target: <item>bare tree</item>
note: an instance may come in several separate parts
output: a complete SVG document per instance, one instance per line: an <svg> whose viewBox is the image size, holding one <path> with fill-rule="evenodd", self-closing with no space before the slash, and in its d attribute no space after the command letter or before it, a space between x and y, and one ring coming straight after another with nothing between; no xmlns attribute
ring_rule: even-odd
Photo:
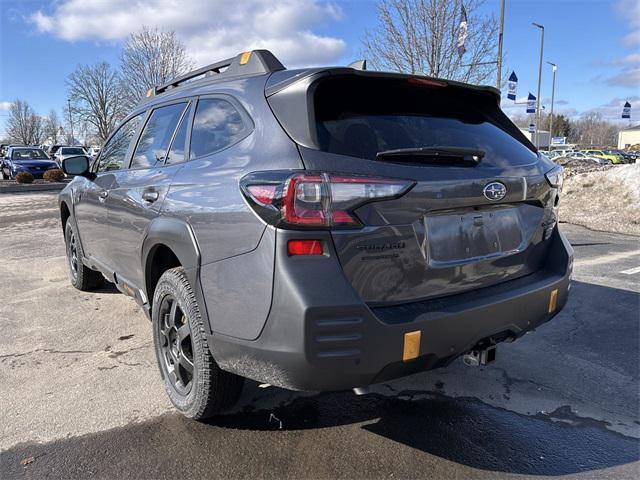
<svg viewBox="0 0 640 480"><path fill-rule="evenodd" d="M482 0L464 0L464 7L467 16L468 34L465 44L466 51L462 56L458 54L457 47L462 4L462 0L380 0L377 6L378 16L378 25L373 31L366 31L363 41L364 54L376 69L424 75L473 83L485 83L494 74L496 65L484 63L496 61L497 36L499 25L495 18L481 15L478 8L483 4Z"/></svg>
<svg viewBox="0 0 640 480"><path fill-rule="evenodd" d="M617 134L618 128L612 123L604 119L601 112L589 111L581 115L580 119L573 123L571 127L571 133L570 138L572 142L578 143L583 145L598 146L616 145L617 141Z"/></svg>
<svg viewBox="0 0 640 480"><path fill-rule="evenodd" d="M105 61L92 66L84 65L79 65L73 73L68 76L67 83L68 91L71 102L71 113L78 123L85 122L95 129L97 136L104 142L116 125L126 114L120 90L120 78L117 72Z"/></svg>
<svg viewBox="0 0 640 480"><path fill-rule="evenodd" d="M123 81L122 90L127 108L132 108L143 98L148 90L154 86L164 83L185 73L192 68L193 63L188 57L184 46L172 31L164 31L157 28L151 29L145 26L138 32L131 34L124 46L121 56L121 69Z"/></svg>
<svg viewBox="0 0 640 480"><path fill-rule="evenodd" d="M56 111L52 109L49 114L44 120L44 134L45 140L50 140L54 144L59 143L59 139L61 132L62 124L60 120Z"/></svg>
<svg viewBox="0 0 640 480"><path fill-rule="evenodd" d="M25 101L17 98L11 105L9 112L9 118L7 122L7 134L12 142L28 145L36 145L41 143L43 132L43 123L41 117L38 116L30 105Z"/></svg>

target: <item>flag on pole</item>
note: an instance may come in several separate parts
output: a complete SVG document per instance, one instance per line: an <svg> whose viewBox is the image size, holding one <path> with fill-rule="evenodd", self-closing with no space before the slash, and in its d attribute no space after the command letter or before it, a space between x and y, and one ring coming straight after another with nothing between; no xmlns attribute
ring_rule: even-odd
<svg viewBox="0 0 640 480"><path fill-rule="evenodd" d="M516 100L516 94L518 78L513 70L512 72L508 79L508 93L507 98L511 100Z"/></svg>
<svg viewBox="0 0 640 480"><path fill-rule="evenodd" d="M631 117L631 105L627 100L624 105L623 107L622 116L623 119L630 119Z"/></svg>
<svg viewBox="0 0 640 480"><path fill-rule="evenodd" d="M536 97L530 93L529 93L527 101L527 104L526 113L535 113L536 111Z"/></svg>
<svg viewBox="0 0 640 480"><path fill-rule="evenodd" d="M467 18L466 11L463 4L461 6L461 18L460 22L457 43L457 50L459 55L462 56L466 52L465 43L468 35L467 26Z"/></svg>

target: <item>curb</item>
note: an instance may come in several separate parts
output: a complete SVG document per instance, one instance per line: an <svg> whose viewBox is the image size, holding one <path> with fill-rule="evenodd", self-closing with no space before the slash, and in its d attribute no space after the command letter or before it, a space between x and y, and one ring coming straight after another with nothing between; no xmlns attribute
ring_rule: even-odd
<svg viewBox="0 0 640 480"><path fill-rule="evenodd" d="M4 193L27 193L31 192L52 191L59 191L63 189L68 183L52 183L50 184L31 184L15 185L4 187L0 187L0 195Z"/></svg>

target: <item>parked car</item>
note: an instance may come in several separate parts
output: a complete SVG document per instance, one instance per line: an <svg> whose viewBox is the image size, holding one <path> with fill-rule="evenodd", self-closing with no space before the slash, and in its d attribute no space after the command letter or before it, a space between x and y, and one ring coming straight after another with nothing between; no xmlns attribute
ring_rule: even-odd
<svg viewBox="0 0 640 480"><path fill-rule="evenodd" d="M602 165L609 165L612 163L610 160L600 157L590 156L585 153L581 152L575 152L570 155L570 158L575 159L587 160Z"/></svg>
<svg viewBox="0 0 640 480"><path fill-rule="evenodd" d="M98 146L92 146L87 149L87 152L91 157L96 158L100 151L100 147Z"/></svg>
<svg viewBox="0 0 640 480"><path fill-rule="evenodd" d="M152 322L155 349L166 392L178 411L196 420L214 415L237 400L244 377L288 389L322 391L359 387L447 365L462 355L469 366L493 362L497 343L514 340L554 317L566 303L574 253L558 228L556 215L563 179L562 168L542 156L500 109L499 90L421 76L364 71L341 67L288 70L268 51L256 50L208 66L150 90L148 98L133 110L105 143L94 168L84 155L64 159L64 171L78 175L58 196L71 282L79 290L95 289L105 278L137 301Z"/></svg>
<svg viewBox="0 0 640 480"><path fill-rule="evenodd" d="M609 160L612 164L622 163L621 159L616 155L607 154L602 150L582 150L582 153L592 157L596 157L605 159Z"/></svg>
<svg viewBox="0 0 640 480"><path fill-rule="evenodd" d="M545 153L545 154L548 158L552 160L563 156L563 152L556 150L548 152Z"/></svg>
<svg viewBox="0 0 640 480"><path fill-rule="evenodd" d="M624 163L635 163L636 160L639 156L637 152L629 152L622 150L608 150L610 151L606 151L606 153L619 156L621 159L623 164Z"/></svg>
<svg viewBox="0 0 640 480"><path fill-rule="evenodd" d="M83 155L89 155L84 148L80 146L62 146L56 150L54 154L54 158L58 165L62 166L62 161L66 158L74 156Z"/></svg>
<svg viewBox="0 0 640 480"><path fill-rule="evenodd" d="M55 159L55 154L58 150L60 148L66 145L60 144L52 144L45 150L48 155L51 159Z"/></svg>
<svg viewBox="0 0 640 480"><path fill-rule="evenodd" d="M59 167L55 162L50 160L46 154L42 149L34 147L10 147L5 154L1 167L2 179L13 179L20 172L27 172L32 174L36 178L41 178L46 171L52 169Z"/></svg>

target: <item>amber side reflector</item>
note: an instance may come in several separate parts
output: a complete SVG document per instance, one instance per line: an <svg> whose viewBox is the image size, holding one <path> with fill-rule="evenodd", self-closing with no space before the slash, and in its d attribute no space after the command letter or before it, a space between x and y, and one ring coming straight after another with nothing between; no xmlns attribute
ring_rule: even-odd
<svg viewBox="0 0 640 480"><path fill-rule="evenodd" d="M252 52L243 52L240 59L240 65L242 65L246 64L249 60L251 53Z"/></svg>
<svg viewBox="0 0 640 480"><path fill-rule="evenodd" d="M404 337L403 360L404 362L414 359L418 357L420 352L420 347L421 331L420 330L416 331L405 333Z"/></svg>
<svg viewBox="0 0 640 480"><path fill-rule="evenodd" d="M556 309L557 308L557 304L558 290L556 289L552 291L551 292L549 302L548 311L549 313L553 313Z"/></svg>

